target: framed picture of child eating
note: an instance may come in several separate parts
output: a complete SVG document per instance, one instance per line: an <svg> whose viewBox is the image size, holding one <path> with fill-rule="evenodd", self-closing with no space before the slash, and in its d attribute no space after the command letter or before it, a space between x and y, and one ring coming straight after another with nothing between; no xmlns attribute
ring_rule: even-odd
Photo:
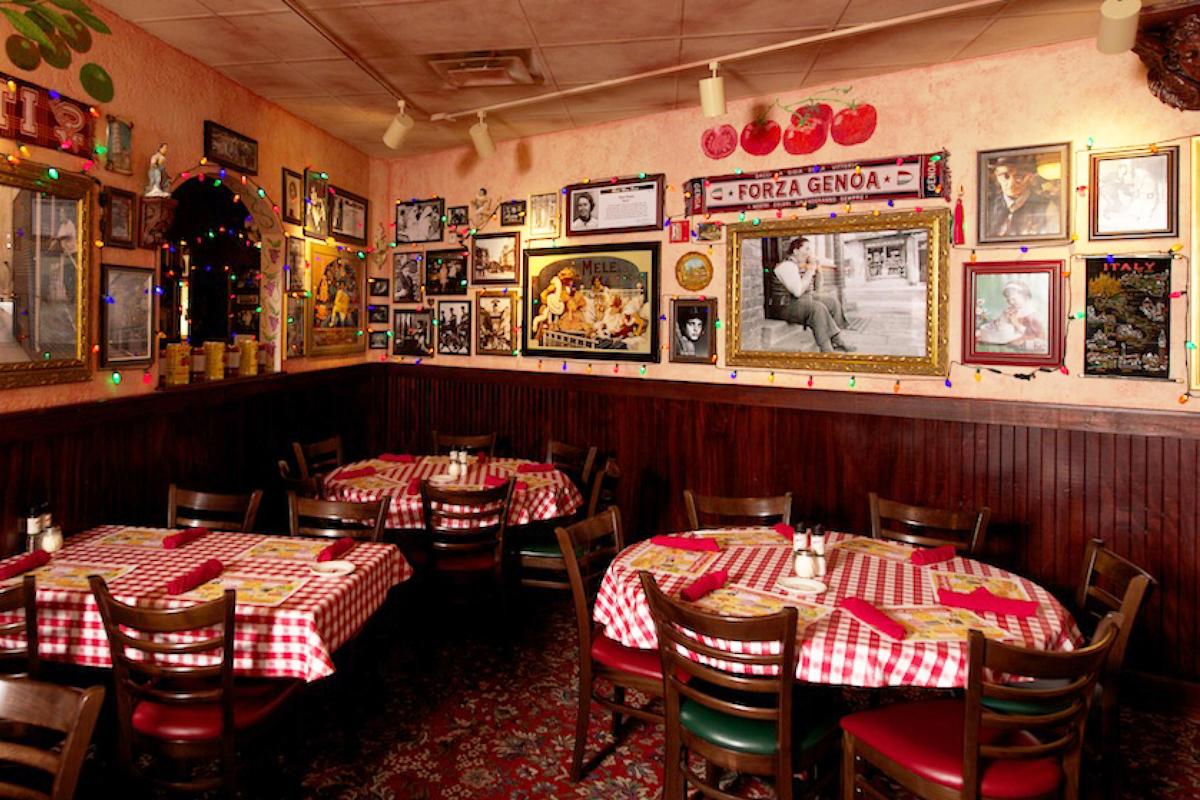
<svg viewBox="0 0 1200 800"><path fill-rule="evenodd" d="M1061 367L1063 356L1062 261L1015 261L1011 262L966 263L965 268L965 288L963 326L963 363L970 364L1034 367Z"/></svg>

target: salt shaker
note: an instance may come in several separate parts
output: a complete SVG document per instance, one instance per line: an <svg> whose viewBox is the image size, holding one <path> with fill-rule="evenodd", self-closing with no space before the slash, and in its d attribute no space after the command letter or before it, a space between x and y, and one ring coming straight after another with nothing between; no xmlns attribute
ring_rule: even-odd
<svg viewBox="0 0 1200 800"><path fill-rule="evenodd" d="M57 526L51 526L50 528L42 532L40 539L40 546L42 550L51 553L58 551L63 546L63 536L61 527Z"/></svg>
<svg viewBox="0 0 1200 800"><path fill-rule="evenodd" d="M825 537L823 533L814 531L809 538L809 547L817 556L825 556Z"/></svg>
<svg viewBox="0 0 1200 800"><path fill-rule="evenodd" d="M815 560L810 550L800 550L795 553L794 564L795 575L800 578L810 579L814 577L816 570Z"/></svg>
<svg viewBox="0 0 1200 800"><path fill-rule="evenodd" d="M462 474L461 471L460 466L454 455L454 450L451 453L451 458L447 468L447 474L452 478L457 478Z"/></svg>

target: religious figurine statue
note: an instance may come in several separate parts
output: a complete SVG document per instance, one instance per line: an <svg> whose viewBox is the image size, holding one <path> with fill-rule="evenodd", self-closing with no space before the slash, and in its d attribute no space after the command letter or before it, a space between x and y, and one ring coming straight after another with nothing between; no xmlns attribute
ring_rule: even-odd
<svg viewBox="0 0 1200 800"><path fill-rule="evenodd" d="M147 184L143 195L147 197L169 197L170 193L168 189L170 182L170 177L165 168L167 144L162 142L150 159Z"/></svg>

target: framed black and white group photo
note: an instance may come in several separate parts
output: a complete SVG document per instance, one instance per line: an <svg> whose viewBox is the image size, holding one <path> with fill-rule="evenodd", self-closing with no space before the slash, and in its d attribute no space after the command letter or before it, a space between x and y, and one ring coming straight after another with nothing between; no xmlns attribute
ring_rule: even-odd
<svg viewBox="0 0 1200 800"><path fill-rule="evenodd" d="M396 206L395 231L395 241L402 243L422 243L442 241L444 234L444 225L443 220L445 212L444 198L438 198L398 202Z"/></svg>

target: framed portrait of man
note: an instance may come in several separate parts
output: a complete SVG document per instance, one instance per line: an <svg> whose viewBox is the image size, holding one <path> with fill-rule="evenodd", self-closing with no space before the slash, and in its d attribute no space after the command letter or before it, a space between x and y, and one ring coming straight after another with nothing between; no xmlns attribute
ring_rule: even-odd
<svg viewBox="0 0 1200 800"><path fill-rule="evenodd" d="M1090 184L1089 205L1090 239L1095 240L1131 238L1175 237L1178 233L1178 145L1090 154Z"/></svg>
<svg viewBox="0 0 1200 800"><path fill-rule="evenodd" d="M283 200L280 210L282 221L286 223L300 225L304 224L304 210L305 200L303 176L292 170L282 167L282 196Z"/></svg>
<svg viewBox="0 0 1200 800"><path fill-rule="evenodd" d="M131 249L136 245L136 234L137 216L136 212L137 198L133 193L107 186L103 191L103 241L106 246Z"/></svg>
<svg viewBox="0 0 1200 800"><path fill-rule="evenodd" d="M566 199L564 210L565 229L568 236L577 236L639 231L661 230L663 226L664 176L660 174L639 178L575 184L565 187Z"/></svg>
<svg viewBox="0 0 1200 800"><path fill-rule="evenodd" d="M1062 261L1021 261L1011 262L969 263L965 265L963 333L963 363L1033 367L1052 367L1061 365L1064 351L1062 296Z"/></svg>
<svg viewBox="0 0 1200 800"><path fill-rule="evenodd" d="M993 244L1035 242L1066 242L1070 236L1070 143L1062 143L1007 149L978 152L977 240L979 244Z"/></svg>
<svg viewBox="0 0 1200 800"><path fill-rule="evenodd" d="M716 299L674 298L671 302L672 314L670 361L677 363L693 363L710 364L715 363L716 353L715 324L718 312Z"/></svg>

